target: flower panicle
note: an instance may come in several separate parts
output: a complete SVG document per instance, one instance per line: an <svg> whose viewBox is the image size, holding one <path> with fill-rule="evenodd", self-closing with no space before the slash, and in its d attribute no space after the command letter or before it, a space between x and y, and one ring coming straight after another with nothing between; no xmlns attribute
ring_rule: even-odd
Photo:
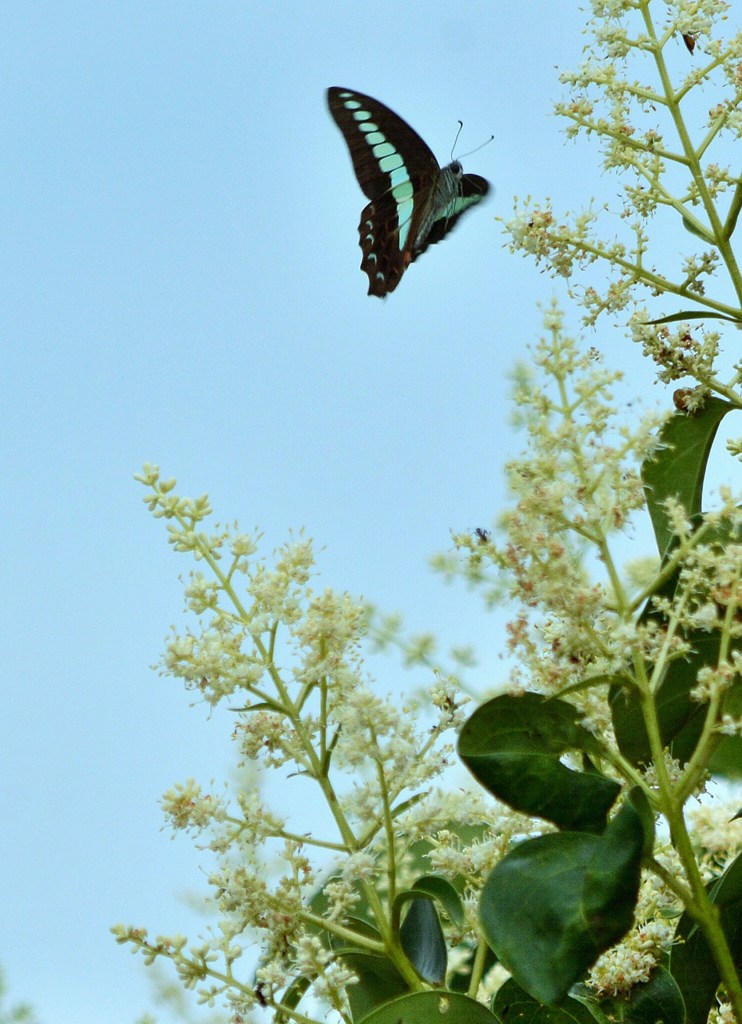
<svg viewBox="0 0 742 1024"><path fill-rule="evenodd" d="M640 300L639 288L653 297L665 294L711 315L742 322L742 275L729 242L742 204L742 187L733 147L742 132L742 31L723 40L715 36L727 14L728 4L707 0L681 0L668 6L665 22L656 24L653 7L646 3L593 4L592 39L581 67L560 76L570 94L556 105L556 114L565 120L567 137L585 136L600 142L605 170L622 174L620 206L591 202L583 211L558 217L550 200L516 202L513 216L503 222L511 250L531 257L558 278L569 279L571 294L584 306L584 324L593 326L601 315L619 315ZM704 242L701 251L685 251L676 266L668 265L667 254L653 251L648 226L658 215L673 215L687 243ZM702 377L695 363L674 348L675 337L669 332L653 354L667 353L667 361L658 361L664 374L677 373L682 362L687 373L702 382L709 379L708 362L714 363L713 343L708 346ZM715 96L705 117L697 117L697 106L687 102L688 94L702 90ZM722 274L728 277L736 300L717 298L711 286ZM587 269L598 264L609 273L606 284L581 283ZM617 227L613 236L597 225L612 218ZM690 70L686 69L689 48L695 56ZM651 81L641 80L650 68Z"/></svg>

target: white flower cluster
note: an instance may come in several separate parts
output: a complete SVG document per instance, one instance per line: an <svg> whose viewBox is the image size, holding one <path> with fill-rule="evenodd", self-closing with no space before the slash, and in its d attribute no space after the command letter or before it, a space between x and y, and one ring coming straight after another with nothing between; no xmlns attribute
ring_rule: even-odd
<svg viewBox="0 0 742 1024"><path fill-rule="evenodd" d="M677 897L653 875L646 875L641 885L634 926L621 942L602 955L590 971L588 985L602 996L620 997L628 995L635 985L648 981L652 973L672 944L679 910ZM666 857L672 860L672 853L666 850Z"/></svg>
<svg viewBox="0 0 742 1024"><path fill-rule="evenodd" d="M672 295L721 318L740 320L739 307L707 294L709 282L722 271L729 277L735 295L741 294L740 273L729 241L742 205L742 187L733 148L725 145L725 137L738 138L742 129L742 31L722 42L714 36L730 5L720 0L679 0L667 4L616 1L593 3L592 37L581 66L560 76L570 95L555 106L570 139L582 134L600 141L604 169L621 175L622 205L617 209L592 201L583 211L562 217L554 213L551 200L516 202L514 214L504 225L512 251L533 257L556 276L570 279L570 295L583 304L585 324L594 324L602 313L615 314L638 302L638 285L655 295ZM648 317L635 317L635 329L667 381L684 371L703 384L710 383L709 365L716 355L713 333L701 343L685 324L679 331L658 330L653 340ZM649 223L660 210L674 215L684 239L702 240L706 249L683 254L679 267L661 269L667 262L667 250L650 251ZM706 119L685 120L696 108L687 102L688 94L703 90L716 96ZM573 279L598 262L610 275L606 285L580 284ZM686 47L695 55L682 80L674 84L678 48ZM613 217L617 237L597 229L598 214L601 220ZM648 329L637 332L643 318ZM717 159L707 159L713 146ZM647 83L647 64L653 74Z"/></svg>
<svg viewBox="0 0 742 1024"><path fill-rule="evenodd" d="M149 960L163 955L173 960L183 981L209 1003L223 995L240 1015L257 1004L306 1020L282 1001L296 978L309 979L312 996L344 1014L347 989L355 975L333 952L333 941L390 956L413 988L420 984L411 964L389 938L395 893L432 867L409 852L438 829L476 822L476 840L471 844L469 890L514 831L510 821L486 824L487 812L479 799L468 800L465 814L457 797L431 788L453 761L453 745L444 736L462 724L466 701L452 676L432 671L427 696L405 699L378 696L364 670L362 656L367 626L366 607L349 595L313 589L314 562L311 542L302 535L281 547L270 564L259 557L259 537L239 533L236 527L207 531L204 524L211 510L207 499L179 498L154 466L147 466L140 478L148 488L147 504L156 515L166 518L172 547L196 556L201 566L188 580L185 594L196 625L169 639L161 667L214 705L226 700L235 715L233 737L241 756L244 782L217 794L191 779L168 790L161 804L172 829L190 832L217 858L208 880L221 918L206 944L192 949L179 939L148 940L144 930L119 928L116 936L140 949ZM325 806L312 828L293 823L292 802L304 801L308 780ZM238 939L259 945L260 962L253 978L237 977ZM281 814L269 807L260 789L267 772L283 769ZM385 944L356 925L359 918L371 920ZM468 936L475 926L473 897L469 896ZM293 783L302 795L293 799L284 793ZM466 843L460 842L461 872L466 864Z"/></svg>

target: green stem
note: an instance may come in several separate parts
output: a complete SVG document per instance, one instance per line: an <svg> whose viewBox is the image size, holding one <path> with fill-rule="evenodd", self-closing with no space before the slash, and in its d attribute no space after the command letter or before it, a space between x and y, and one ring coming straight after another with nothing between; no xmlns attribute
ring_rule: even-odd
<svg viewBox="0 0 742 1024"><path fill-rule="evenodd" d="M386 857L387 861L387 875L388 897L389 904L393 907L396 896L397 879L394 827L390 812L391 809L383 764L380 756L376 761L382 805L383 820L387 851ZM376 745L376 735L372 736ZM396 927L394 931L396 936Z"/></svg>
<svg viewBox="0 0 742 1024"><path fill-rule="evenodd" d="M384 943L338 923L327 919L308 910L301 910L301 918L305 922L341 938L351 946L360 947L376 954L383 954L387 951Z"/></svg>
<svg viewBox="0 0 742 1024"><path fill-rule="evenodd" d="M468 991L469 998L476 999L477 995L484 971L488 947L484 937L480 935L475 954Z"/></svg>
<svg viewBox="0 0 742 1024"><path fill-rule="evenodd" d="M674 893L683 904L686 909L696 905L692 895L691 891L658 861L653 856L645 860L644 865L647 869L660 878L670 891Z"/></svg>
<svg viewBox="0 0 742 1024"><path fill-rule="evenodd" d="M728 240L734 231L739 214L742 209L742 177L737 182L723 230L725 236Z"/></svg>
<svg viewBox="0 0 742 1024"><path fill-rule="evenodd" d="M652 759L658 782L657 798L660 810L668 823L671 840L685 871L691 899L685 906L703 931L722 979L740 1021L742 1021L742 988L726 938L720 924L718 908L711 903L702 880L695 854L687 830L682 811L684 799L674 788L668 770L655 699L656 681L662 678L664 663L672 634L676 631L681 608L677 608L674 620L668 624L668 634L661 653L653 667L652 680L647 677L643 660L638 652L634 655L635 671L644 724L649 741Z"/></svg>
<svg viewBox="0 0 742 1024"><path fill-rule="evenodd" d="M681 806L667 790L664 812L670 829L671 839L685 870L693 900L687 907L688 912L698 923L708 944L738 1021L742 1021L742 986L726 936L721 925L719 908L711 902L700 873L691 841L686 828Z"/></svg>
<svg viewBox="0 0 742 1024"><path fill-rule="evenodd" d="M718 682L709 700L702 732L677 788L677 796L682 801L686 800L696 789L707 769L708 761L712 749L718 743L719 737L716 729L725 694ZM726 604L724 619L721 630L717 667L728 664L729 654L736 623L739 613L739 603L733 599ZM737 558L736 570L729 588L732 595L737 595L742 574L742 562Z"/></svg>
<svg viewBox="0 0 742 1024"><path fill-rule="evenodd" d="M637 282L645 284L660 293L673 294L714 311L723 313L739 321L741 316L740 309L712 299L705 295L690 290L683 285L675 284L663 276L625 258L584 241L570 243L572 247L578 255L582 253L605 260L630 274ZM562 238L556 238L560 245L565 244Z"/></svg>

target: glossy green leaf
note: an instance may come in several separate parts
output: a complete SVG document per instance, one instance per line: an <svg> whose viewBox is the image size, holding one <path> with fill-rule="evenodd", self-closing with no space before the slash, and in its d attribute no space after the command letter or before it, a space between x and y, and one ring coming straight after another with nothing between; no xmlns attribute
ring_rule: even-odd
<svg viewBox="0 0 742 1024"><path fill-rule="evenodd" d="M713 774L732 780L742 780L742 737L729 735L721 737L709 760L709 769ZM726 695L724 701L723 712L731 715L735 718L742 718L742 682L738 679L732 686Z"/></svg>
<svg viewBox="0 0 742 1024"><path fill-rule="evenodd" d="M671 975L663 966L655 970L648 982L635 985L628 999L599 999L595 992L582 984L574 985L570 992L571 999L580 1003L591 1013L593 1020L603 1024L685 1024L685 1008L682 993Z"/></svg>
<svg viewBox="0 0 742 1024"><path fill-rule="evenodd" d="M690 649L688 653L669 662L655 691L655 703L662 741L672 756L684 764L691 758L703 729L707 708L691 697L700 669L717 665L722 636L717 632L696 630L682 634ZM634 765L651 763L652 755L638 691L617 680L608 690L614 729L620 752ZM692 512L691 517L697 529L703 528L702 544L715 547L722 555L729 544L740 544L739 533L724 521L709 529L700 510L707 447L699 441L696 453L704 453L686 482L685 493L675 486L675 493ZM742 761L735 763L735 758L742 750L735 737L718 738L718 752L711 767L712 771L733 775L742 769ZM704 426L704 435L709 445L719 420L728 407L726 402L719 402ZM654 623L661 629L665 624L665 618L650 599L641 615L641 623ZM680 570L666 579L656 596L672 601L680 578ZM734 713L731 709L739 704L742 710L742 686L735 684L725 696L725 712ZM673 490L665 479L653 489L664 500ZM664 510L656 507L655 530L659 530ZM698 422L682 416L675 427ZM675 542L659 539L658 544L667 543L670 554ZM645 464L645 481L650 472L650 464ZM739 649L740 641L736 638L731 644ZM671 477L673 468L670 464L667 468ZM682 473L679 462L678 477Z"/></svg>
<svg viewBox="0 0 742 1024"><path fill-rule="evenodd" d="M268 710L281 715L285 715L285 708L274 701L266 700L247 706L236 708L230 708L227 710L237 713L245 713L264 710Z"/></svg>
<svg viewBox="0 0 742 1024"><path fill-rule="evenodd" d="M423 875L416 880L411 888L398 894L394 903L400 904L412 899L416 899L423 893L434 898L443 908L452 922L457 925L462 925L464 921L463 907L460 894L448 880L440 876L434 875Z"/></svg>
<svg viewBox="0 0 742 1024"><path fill-rule="evenodd" d="M736 736L722 736L717 747L710 755L708 767L713 775L734 781L742 780L742 737Z"/></svg>
<svg viewBox="0 0 742 1024"><path fill-rule="evenodd" d="M311 979L304 976L297 976L287 988L281 1000L280 1004L287 1012L295 1009L311 983ZM274 1024L283 1024L292 1019L289 1013L281 1012L281 1008L276 1010L274 1018ZM258 990L260 986L256 986Z"/></svg>
<svg viewBox="0 0 742 1024"><path fill-rule="evenodd" d="M363 936L380 940L380 936L373 922L373 917L360 884L356 883L354 888L357 898L354 904L355 916L348 919L347 924ZM331 907L326 894L326 887L329 882L338 882L338 875L329 875L316 890L309 899L309 908L317 918L325 918L329 915ZM310 924L308 929L323 936L323 941L327 941L332 945L339 945L332 937L327 934L321 925ZM349 945L348 940L341 940L344 947Z"/></svg>
<svg viewBox="0 0 742 1024"><path fill-rule="evenodd" d="M738 179L723 228L724 238L730 239L735 229L739 215L742 210L742 181Z"/></svg>
<svg viewBox="0 0 742 1024"><path fill-rule="evenodd" d="M553 699L568 695L572 693L584 691L606 685L612 685L621 684L625 677L618 673L599 673L585 678L577 682L565 687L546 699Z"/></svg>
<svg viewBox="0 0 742 1024"><path fill-rule="evenodd" d="M690 233L707 243L711 244L715 244L715 240L714 236L711 232L698 222L695 223L685 215L682 218L683 227Z"/></svg>
<svg viewBox="0 0 742 1024"><path fill-rule="evenodd" d="M710 887L712 901L721 907L725 907L742 900L742 854L739 854L716 881Z"/></svg>
<svg viewBox="0 0 742 1024"><path fill-rule="evenodd" d="M727 321L738 324L742 324L742 320L729 316L711 311L684 311L653 320L643 322L649 325L660 325L668 323L684 321L715 319Z"/></svg>
<svg viewBox="0 0 742 1024"><path fill-rule="evenodd" d="M702 411L695 415L677 413L667 420L659 432L660 450L642 465L642 477L649 510L660 555L665 555L674 539L663 504L669 496L677 499L691 517L701 512L702 489L708 457L719 425L725 414L736 407L718 398L710 398Z"/></svg>
<svg viewBox="0 0 742 1024"><path fill-rule="evenodd" d="M669 663L656 693L655 704L662 743L682 765L688 762L702 733L708 706L692 699L690 695L697 682L698 673L704 666L715 666L718 662L721 642L719 633L698 630L684 636L692 648L688 654ZM653 760L638 693L632 687L615 685L609 689L609 701L616 740L622 755L634 765L647 765ZM742 774L742 743L738 737L719 737L716 749L712 753L709 765L712 772L734 778ZM742 682L738 678L724 696L723 711L734 715L742 713ZM740 640L734 640L732 646L739 649Z"/></svg>
<svg viewBox="0 0 742 1024"><path fill-rule="evenodd" d="M671 949L669 968L684 998L688 1024L705 1024L711 1007L715 1005L716 993L720 980L719 973L704 934L689 914L685 913L680 918L676 931L676 942ZM712 900L720 907L720 921L730 947L737 970L742 970L742 855L739 855L720 878L708 887Z"/></svg>
<svg viewBox="0 0 742 1024"><path fill-rule="evenodd" d="M492 1001L492 1012L500 1024L595 1024L595 1018L587 1008L569 997L558 1007L545 1006L526 992L511 978L504 983L498 991Z"/></svg>
<svg viewBox="0 0 742 1024"><path fill-rule="evenodd" d="M567 751L581 751L600 756L602 751L599 741L577 721L578 711L567 702L527 693L519 697L505 695L492 699L477 709L465 724L459 737L458 752L464 763L481 784L500 800L519 811L550 820L562 828L598 832L604 827L608 811L620 791L618 784L596 772L576 772L562 764L560 758Z"/></svg>
<svg viewBox="0 0 742 1024"><path fill-rule="evenodd" d="M370 1013L376 1008L385 1004L391 999L409 991L408 985L388 958L353 950L349 950L341 955L342 962L354 972L358 979L358 983L348 986L346 991L353 1020L356 1021Z"/></svg>
<svg viewBox="0 0 742 1024"><path fill-rule="evenodd" d="M433 900L427 897L412 896L409 908L400 929L400 943L406 955L422 979L431 984L441 985L445 981L447 964L447 948L440 923Z"/></svg>
<svg viewBox="0 0 742 1024"><path fill-rule="evenodd" d="M573 832L544 836L518 844L495 868L485 884L480 905L480 918L488 942L501 962L524 990L542 1003L560 1005L572 985L581 979L600 954L618 941L631 926L639 885L641 860L645 839L644 820L629 800L599 836Z"/></svg>
<svg viewBox="0 0 742 1024"><path fill-rule="evenodd" d="M698 671L702 666L714 664L718 657L719 635L700 633L690 641L695 643L696 650L686 657L676 659L669 664L655 697L655 705L663 744L680 763L686 763L691 756L702 730L707 707L690 699L690 692L696 684ZM651 748L645 726L640 699L635 689L624 686L615 686L610 689L609 699L614 730L621 753L634 765L649 764L652 760Z"/></svg>
<svg viewBox="0 0 742 1024"><path fill-rule="evenodd" d="M493 1015L485 1006L462 994L448 991L429 991L413 993L393 999L361 1019L356 1024L494 1024Z"/></svg>
<svg viewBox="0 0 742 1024"><path fill-rule="evenodd" d="M590 989L586 984L579 982L570 988L569 999L579 1003L589 1012L595 1024L614 1024L612 1004L609 1000L604 1000L598 997L594 990Z"/></svg>
<svg viewBox="0 0 742 1024"><path fill-rule="evenodd" d="M654 810L643 791L636 786L628 793L628 799L640 818L644 832L644 838L643 857L653 857L656 838L655 826L656 822Z"/></svg>
<svg viewBox="0 0 742 1024"><path fill-rule="evenodd" d="M426 793L420 792L394 806L390 811L390 815L393 820L395 818L400 814L414 806L425 797Z"/></svg>
<svg viewBox="0 0 742 1024"><path fill-rule="evenodd" d="M613 1020L617 1019L626 1024L656 1024L660 1021L664 1024L685 1024L685 1006L682 994L671 974L666 969L659 967L648 982L638 985L634 988L628 1001L622 1004L612 1004L620 1012L614 1013Z"/></svg>

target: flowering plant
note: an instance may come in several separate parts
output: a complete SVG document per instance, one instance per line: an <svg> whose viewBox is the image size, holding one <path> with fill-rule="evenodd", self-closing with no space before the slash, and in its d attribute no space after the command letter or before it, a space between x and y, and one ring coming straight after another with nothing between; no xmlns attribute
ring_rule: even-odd
<svg viewBox="0 0 742 1024"><path fill-rule="evenodd" d="M525 453L507 467L513 499L497 530L456 534L457 556L443 565L509 602L508 646L514 666L504 690L465 717L466 698L455 676L432 666L427 697L402 700L377 695L362 665L369 621L363 604L347 595L313 589L313 546L303 535L289 541L270 564L258 556L259 537L207 525L209 500L184 498L149 464L139 476L152 514L167 521L171 545L208 569L191 574L185 595L199 627L170 638L162 666L213 705L228 702L241 761L267 771L288 769L302 800L310 783L324 806L307 829L272 808L255 785L217 794L190 780L164 794L163 807L172 827L196 834L215 857L210 879L219 921L201 946L119 925L113 931L151 960L167 957L204 1003L226 1002L236 1023L264 1010L282 1024L311 1024L330 1013L347 1024L484 1024L547 1012L549 1021L657 1020L675 1024L742 1019L742 862L737 807L697 801L712 776L737 780L742 774L742 501L723 489L711 507L702 485L719 422L742 404L740 364L724 378L721 330L706 330L706 318L742 324L742 280L731 243L742 198L742 180L717 163L703 165L710 147L742 129L742 33L722 44L713 35L728 6L720 0L593 0L595 43L579 72L563 76L573 96L558 108L571 127L603 139L606 168L621 172L624 189L621 217L632 243L593 238L594 212L558 224L549 204L525 204L508 225L512 244L568 279L589 323L633 306L629 328L665 381L689 379L670 417L626 418L611 397L618 378L568 336L556 304L545 312L545 335L533 350L534 374L522 376L515 397L528 436ZM680 277L650 266L648 220L670 212L692 240L710 248L684 257ZM623 564L627 529L649 512L657 557ZM690 98L718 81L722 90L697 142L684 113ZM695 306L655 317L635 305L641 287ZM603 262L612 276L603 291L578 284L582 267ZM658 85L645 85L628 75L639 60L653 64ZM450 780L457 752L480 788ZM675 86L670 65L682 56L700 62ZM707 294L724 271L731 296ZM245 940L259 944L258 965L244 959ZM674 150L659 122L663 116L679 142Z"/></svg>

